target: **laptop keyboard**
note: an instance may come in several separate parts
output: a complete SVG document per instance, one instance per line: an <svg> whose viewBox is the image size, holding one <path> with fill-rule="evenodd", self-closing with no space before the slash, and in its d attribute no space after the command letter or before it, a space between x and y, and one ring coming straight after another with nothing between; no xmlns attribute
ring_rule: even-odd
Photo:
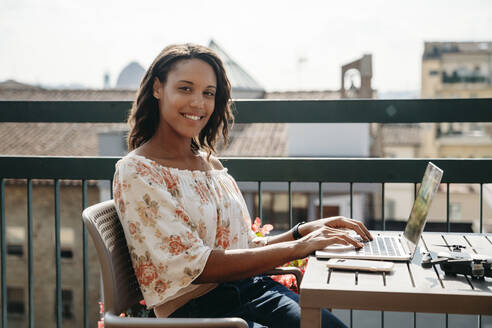
<svg viewBox="0 0 492 328"><path fill-rule="evenodd" d="M401 256L399 249L396 243L398 242L395 238L389 237L379 237L379 236L368 242L363 241L364 247L358 251L367 255L372 255L393 256Z"/></svg>

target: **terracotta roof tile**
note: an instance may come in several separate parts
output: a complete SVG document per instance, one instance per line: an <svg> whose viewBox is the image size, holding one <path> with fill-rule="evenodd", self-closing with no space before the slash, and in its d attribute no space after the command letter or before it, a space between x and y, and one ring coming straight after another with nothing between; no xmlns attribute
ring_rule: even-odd
<svg viewBox="0 0 492 328"><path fill-rule="evenodd" d="M136 90L119 90L115 89L99 90L51 90L36 88L29 89L29 88L20 89L0 88L0 100L23 100L44 101L42 100L51 101L80 101L84 100L89 101L107 100L124 101L131 101L135 100Z"/></svg>
<svg viewBox="0 0 492 328"><path fill-rule="evenodd" d="M266 93L265 98L268 99L311 99L315 100L326 99L341 99L340 92L337 90L320 90L318 91L282 91L270 92Z"/></svg>
<svg viewBox="0 0 492 328"><path fill-rule="evenodd" d="M287 156L287 124L275 123L256 123L254 124L236 124L233 128L229 144L225 149L219 151L219 156L243 156L248 157L252 156L267 157L272 157Z"/></svg>
<svg viewBox="0 0 492 328"><path fill-rule="evenodd" d="M98 141L97 134L109 130L126 130L126 123L105 124L101 123L0 123L0 154L5 155L27 155L50 156L98 156Z"/></svg>

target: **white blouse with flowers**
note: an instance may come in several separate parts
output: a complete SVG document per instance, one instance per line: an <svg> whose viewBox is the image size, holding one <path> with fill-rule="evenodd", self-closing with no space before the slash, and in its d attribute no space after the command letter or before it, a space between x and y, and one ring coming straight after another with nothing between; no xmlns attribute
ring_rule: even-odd
<svg viewBox="0 0 492 328"><path fill-rule="evenodd" d="M227 173L227 169L204 171L192 171L166 167L154 161L131 152L117 163L114 179L114 200L125 234L136 276L148 308L158 307L160 316L167 316L192 298L200 296L214 288L217 284L192 284L193 280L199 276L203 270L211 251L215 249L242 249L265 245L265 239L257 237L251 229L251 223L246 205L234 179Z"/></svg>

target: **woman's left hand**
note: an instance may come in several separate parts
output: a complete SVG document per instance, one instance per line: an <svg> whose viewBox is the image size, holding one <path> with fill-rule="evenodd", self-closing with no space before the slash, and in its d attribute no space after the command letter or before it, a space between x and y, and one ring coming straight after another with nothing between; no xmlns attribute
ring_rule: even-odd
<svg viewBox="0 0 492 328"><path fill-rule="evenodd" d="M355 231L364 241L368 241L374 239L370 233L363 223L357 220L340 216L336 216L334 217L330 217L308 222L300 226L299 229L300 232L303 236L311 232L324 226L327 226L332 228L344 230L345 229L349 229Z"/></svg>

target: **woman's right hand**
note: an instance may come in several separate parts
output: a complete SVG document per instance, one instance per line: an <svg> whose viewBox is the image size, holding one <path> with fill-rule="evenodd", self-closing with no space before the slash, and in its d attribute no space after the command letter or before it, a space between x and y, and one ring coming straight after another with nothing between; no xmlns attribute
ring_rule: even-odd
<svg viewBox="0 0 492 328"><path fill-rule="evenodd" d="M308 256L314 252L314 251L322 249L330 245L337 244L348 245L352 245L358 249L364 247L363 243L360 242L349 236L346 230L342 230L333 228L326 226L320 228L315 230L303 237L297 240L302 246L298 248L301 253L299 258L303 258Z"/></svg>

